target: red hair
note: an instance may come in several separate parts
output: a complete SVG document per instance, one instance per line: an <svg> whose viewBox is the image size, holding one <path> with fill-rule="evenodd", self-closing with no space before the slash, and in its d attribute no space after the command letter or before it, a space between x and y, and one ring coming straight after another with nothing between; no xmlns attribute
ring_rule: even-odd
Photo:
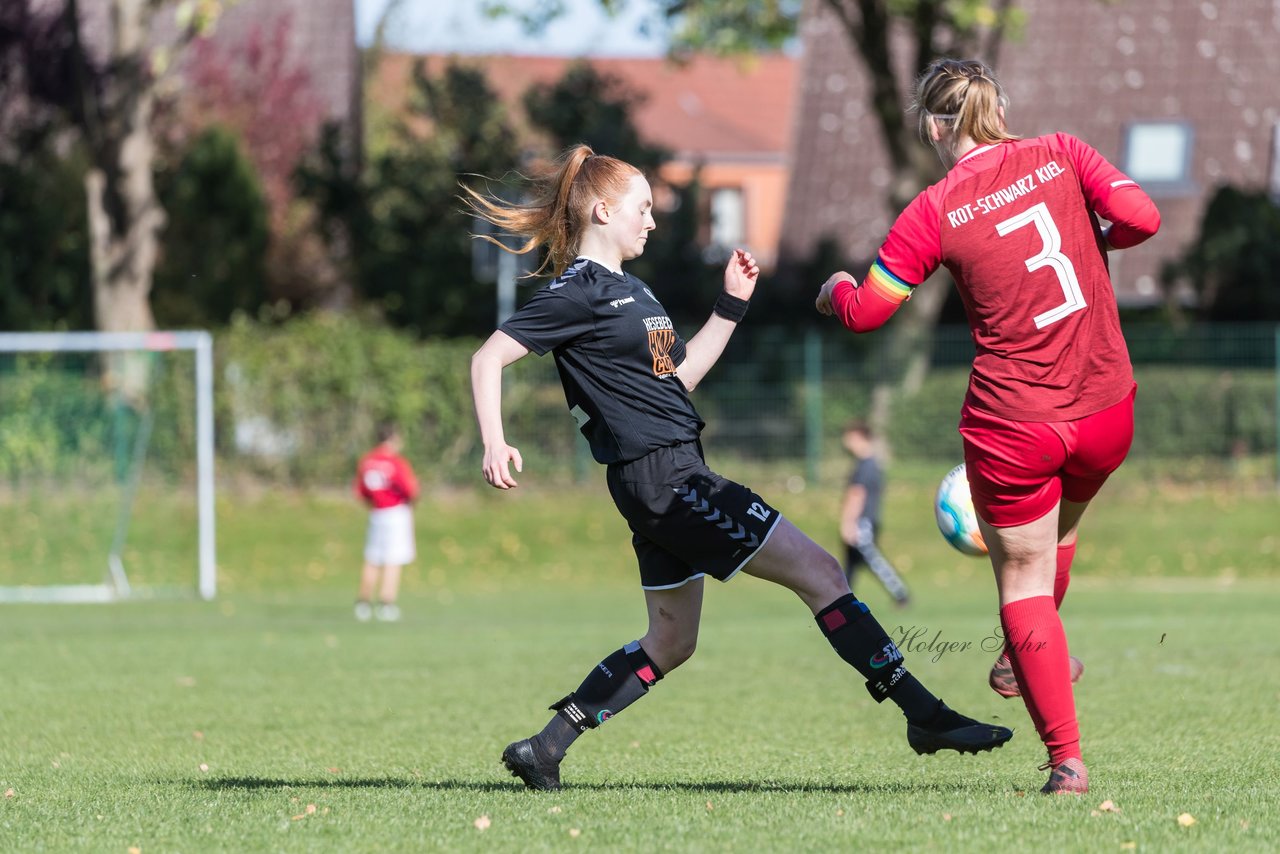
<svg viewBox="0 0 1280 854"><path fill-rule="evenodd" d="M503 250L519 254L525 254L546 245L547 257L532 275L541 275L549 270L557 276L574 260L594 202L600 198L613 203L625 195L632 177L642 174L637 168L619 159L597 154L586 144L577 144L561 153L549 171L533 180L531 201L521 203L510 203L463 185L461 199L473 215L526 240L519 248L511 249L490 235L472 235L498 245Z"/></svg>

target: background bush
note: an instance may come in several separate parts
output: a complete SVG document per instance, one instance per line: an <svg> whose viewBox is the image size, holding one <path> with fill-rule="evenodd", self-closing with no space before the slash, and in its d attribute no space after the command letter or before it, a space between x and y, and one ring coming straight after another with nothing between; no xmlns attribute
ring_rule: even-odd
<svg viewBox="0 0 1280 854"><path fill-rule="evenodd" d="M217 434L220 476L247 475L272 484L345 486L358 456L373 444L375 424L388 418L402 425L409 456L428 479L477 483L481 449L470 396L469 361L480 339L421 340L368 314L313 313L280 324L239 318L215 338ZM193 360L189 353L150 357L153 393L146 407L136 408L103 397L92 357L0 356L0 476L12 482L43 476L73 476L83 482L117 473L149 411L155 422L146 462L149 475L188 476L194 465ZM708 425L703 436L712 457L775 462L804 474L811 417L819 413L818 440L827 460L842 458L837 439L845 422L868 411L876 364L857 351L865 342L831 331L823 333L820 374L806 377L805 337L786 329L749 326L740 331L711 377L693 396ZM1139 390L1133 458L1185 461L1275 454L1277 389L1273 355L1259 348L1244 360L1249 338L1239 328L1197 335L1220 340L1232 359L1218 364L1205 340L1176 349L1135 336ZM506 435L534 471L571 478L592 471L589 453L568 412L550 355L523 359L504 371L503 406ZM956 428L969 374L948 346L942 346L935 366L917 393L894 400L889 439L895 459L958 462L963 452ZM1180 351L1195 356L1199 364L1171 364ZM939 343L962 337L965 330L946 330ZM1275 334L1269 327L1253 337L1258 341Z"/></svg>

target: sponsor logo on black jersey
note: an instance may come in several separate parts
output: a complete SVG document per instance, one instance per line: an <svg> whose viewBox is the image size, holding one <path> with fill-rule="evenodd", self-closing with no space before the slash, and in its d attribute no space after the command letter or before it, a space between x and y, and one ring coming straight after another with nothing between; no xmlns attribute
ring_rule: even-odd
<svg viewBox="0 0 1280 854"><path fill-rule="evenodd" d="M661 377L676 374L676 367L672 358L670 352L676 341L676 335L670 318L665 316L644 317L644 323L648 332L648 338L649 348L653 358L653 369L655 376Z"/></svg>

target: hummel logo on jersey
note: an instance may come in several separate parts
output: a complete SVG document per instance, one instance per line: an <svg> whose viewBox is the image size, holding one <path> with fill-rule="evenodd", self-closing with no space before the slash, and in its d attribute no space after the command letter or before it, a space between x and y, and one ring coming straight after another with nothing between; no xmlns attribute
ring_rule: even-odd
<svg viewBox="0 0 1280 854"><path fill-rule="evenodd" d="M623 305L633 303L635 302L635 297L629 296L624 298L613 300L609 303L612 308L617 308Z"/></svg>
<svg viewBox="0 0 1280 854"><path fill-rule="evenodd" d="M657 299L653 292L647 287L643 287L643 290L648 297L657 303Z"/></svg>

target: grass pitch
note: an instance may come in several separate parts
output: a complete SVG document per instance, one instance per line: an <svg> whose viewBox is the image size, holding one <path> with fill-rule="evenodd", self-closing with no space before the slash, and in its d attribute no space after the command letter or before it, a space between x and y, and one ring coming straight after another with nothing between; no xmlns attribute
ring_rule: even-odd
<svg viewBox="0 0 1280 854"><path fill-rule="evenodd" d="M564 792L528 793L498 765L503 745L542 726L548 704L573 689L596 660L644 631L626 532L597 483L572 492L528 483L521 495L462 493L428 499L418 511L421 559L406 581L401 624L356 624L349 613L360 548L361 513L341 497L224 497L219 514L223 592L215 602L159 601L103 606L4 606L0 611L0 849L17 851L179 851L670 850L675 851L1018 850L1049 845L1066 850L1276 850L1280 839L1273 780L1280 735L1274 713L1280 676L1274 617L1280 604L1274 547L1275 496L1223 488L1158 488L1123 481L1091 511L1064 615L1073 649L1088 667L1076 693L1093 789L1085 798L1042 798L1044 752L1019 700L1003 701L985 687L995 615L993 588L983 563L951 553L932 530L927 499L932 476L899 473L891 496L885 544L913 585L916 605L898 612L868 583L860 591L906 650L908 665L955 709L1015 727L1015 740L992 755L918 757L907 747L901 714L871 701L856 674L831 652L802 605L783 589L746 577L708 586L700 651L640 702L575 744L563 768ZM767 497L830 546L836 489L791 494L766 487ZM27 546L11 532L6 572Z"/></svg>

